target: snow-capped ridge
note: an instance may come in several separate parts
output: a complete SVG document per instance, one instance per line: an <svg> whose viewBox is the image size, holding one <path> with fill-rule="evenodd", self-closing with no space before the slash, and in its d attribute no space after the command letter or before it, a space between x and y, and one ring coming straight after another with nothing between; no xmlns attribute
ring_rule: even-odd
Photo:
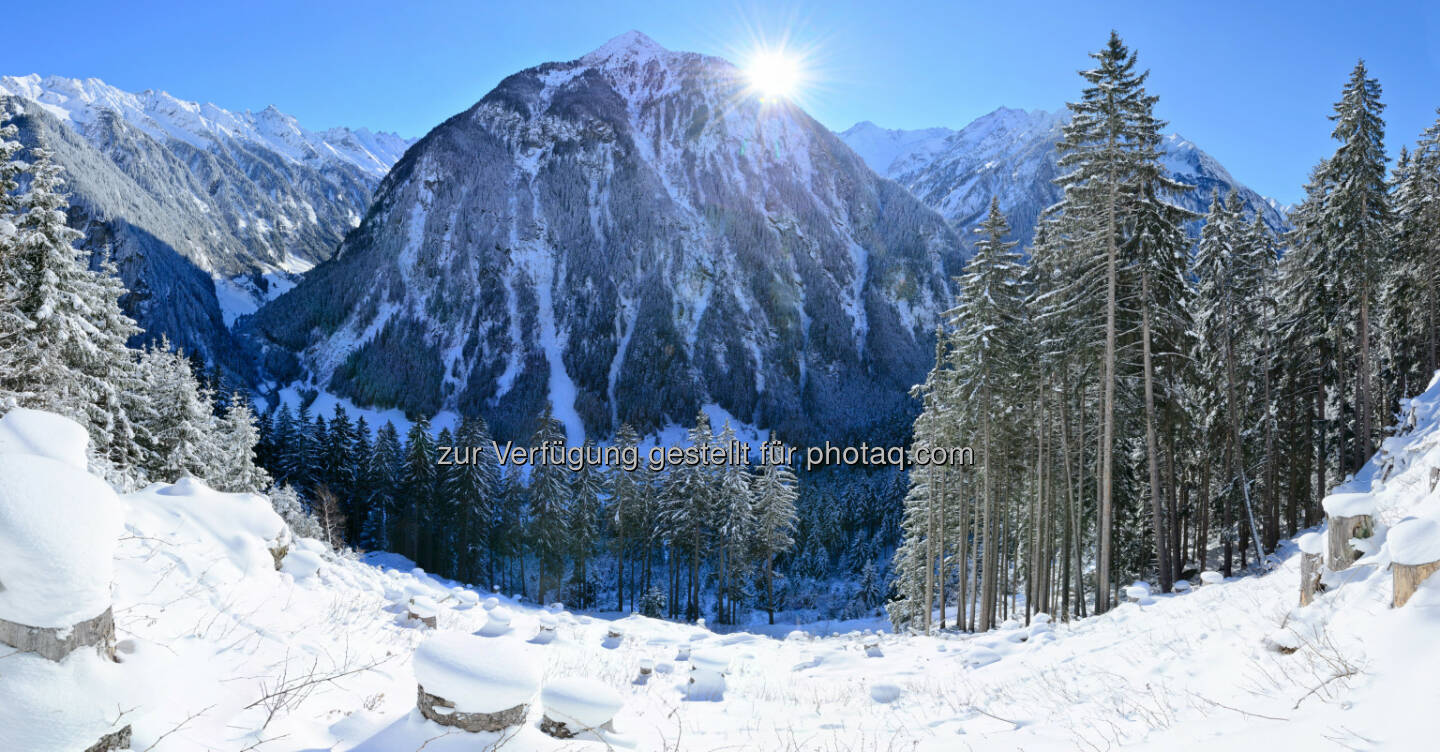
<svg viewBox="0 0 1440 752"><path fill-rule="evenodd" d="M599 47L580 58L581 62L592 65L604 63L615 58L640 61L669 54L669 50L660 45L651 38L638 30L631 30L612 38Z"/></svg>
<svg viewBox="0 0 1440 752"><path fill-rule="evenodd" d="M60 119L82 125L91 122L102 111L116 112L130 124L160 140L174 138L200 148L216 148L225 137L260 144L298 162L336 162L354 166L377 178L382 176L414 140L387 133L358 132L345 127L313 132L302 127L296 118L269 104L259 112L231 111L214 104L183 100L163 90L147 89L137 93L125 91L94 77L82 79L34 74L0 77L0 94L32 100Z"/></svg>

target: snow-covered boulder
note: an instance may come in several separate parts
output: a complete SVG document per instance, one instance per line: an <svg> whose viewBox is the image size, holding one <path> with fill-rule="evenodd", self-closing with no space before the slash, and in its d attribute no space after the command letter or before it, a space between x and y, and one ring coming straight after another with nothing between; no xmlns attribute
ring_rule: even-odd
<svg viewBox="0 0 1440 752"><path fill-rule="evenodd" d="M612 720L623 704L622 696L612 688L597 680L588 678L562 678L548 683L540 694L544 711L541 728L549 736L564 739L571 738L583 732L594 732L598 730L613 730Z"/></svg>
<svg viewBox="0 0 1440 752"><path fill-rule="evenodd" d="M488 611L493 610L499 606L499 599L493 596L485 598L482 604L483 608Z"/></svg>
<svg viewBox="0 0 1440 752"><path fill-rule="evenodd" d="M498 731L523 722L529 705L540 688L540 670L522 646L508 642L504 644L457 632L439 632L426 639L417 649L413 658L414 671L419 687L418 707L425 717L440 724L472 731Z"/></svg>
<svg viewBox="0 0 1440 752"><path fill-rule="evenodd" d="M1182 579L1178 579L1172 586L1172 591L1178 594L1188 593L1192 588L1191 584L1188 580Z"/></svg>
<svg viewBox="0 0 1440 752"><path fill-rule="evenodd" d="M32 455L51 459L81 471L86 471L88 467L86 452L89 441L88 435L84 428L73 420L53 413L23 408L16 408L6 413L0 420L0 455L9 454Z"/></svg>
<svg viewBox="0 0 1440 752"><path fill-rule="evenodd" d="M1206 570L1200 573L1201 585L1208 585L1221 584L1224 580L1224 575L1219 572Z"/></svg>
<svg viewBox="0 0 1440 752"><path fill-rule="evenodd" d="M0 619L32 627L65 629L106 612L109 607L115 548L123 529L121 504L110 486L72 462L54 458L74 455L74 446L63 446L67 442L78 443L83 457L84 433L64 430L47 443L46 438L28 434L26 447L44 454L0 452ZM10 449L18 446L12 430ZM71 426L79 429L66 419L49 416ZM28 430L32 421L21 421L21 427ZM10 421L13 411L2 422Z"/></svg>
<svg viewBox="0 0 1440 752"><path fill-rule="evenodd" d="M475 606L479 603L479 598L478 594L471 590L459 586L452 588L451 592L457 603L457 608L471 608Z"/></svg>

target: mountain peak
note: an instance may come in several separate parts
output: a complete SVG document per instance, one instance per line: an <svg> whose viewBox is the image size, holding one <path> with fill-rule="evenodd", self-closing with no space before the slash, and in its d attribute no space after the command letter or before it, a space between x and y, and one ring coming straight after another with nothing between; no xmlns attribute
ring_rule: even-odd
<svg viewBox="0 0 1440 752"><path fill-rule="evenodd" d="M580 59L588 62L597 63L616 58L629 59L647 59L665 54L669 51L639 30L630 30L611 39L600 47Z"/></svg>

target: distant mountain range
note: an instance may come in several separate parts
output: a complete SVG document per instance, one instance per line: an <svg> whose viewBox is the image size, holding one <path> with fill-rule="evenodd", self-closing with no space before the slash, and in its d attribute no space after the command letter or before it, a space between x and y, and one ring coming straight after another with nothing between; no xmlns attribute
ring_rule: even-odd
<svg viewBox="0 0 1440 752"><path fill-rule="evenodd" d="M162 333L250 385L309 387L369 406L428 416L445 409L487 417L501 438L523 438L547 401L574 439L608 436L626 421L645 431L688 422L702 408L792 439L902 440L915 409L907 391L931 365L934 326L951 303L973 227L996 195L1019 240L1028 242L1037 216L1057 200L1055 146L1066 115L1001 108L960 129L886 130L866 121L835 135L794 106L752 97L743 73L723 59L665 49L633 31L574 61L545 64L511 75L476 104L416 141L360 129L307 130L277 109L238 113L156 92L127 93L95 79L0 77L0 120L19 123L24 141L49 147L68 170L72 224L117 261L131 293L125 304L153 337ZM1234 190L1275 229L1285 227L1280 208L1242 185L1195 144L1171 134L1164 143L1170 174L1198 188L1179 202L1203 213L1214 189Z"/></svg>
<svg viewBox="0 0 1440 752"><path fill-rule="evenodd" d="M390 134L340 128L317 132L304 129L293 118L271 107L259 112L231 112L214 105L183 101L163 92L128 93L94 79L29 76L0 78L0 120L19 124L24 142L49 147L66 169L72 205L71 224L85 232L87 246L106 250L115 259L132 294L124 303L151 335L167 334L172 340L250 381L254 367L229 336L229 323L295 282L299 274L331 255L346 232L358 225L369 205L374 187L412 141Z"/></svg>
<svg viewBox="0 0 1440 752"><path fill-rule="evenodd" d="M1062 191L1052 182L1058 173L1056 148L1069 114L1000 108L959 129L886 130L870 122L861 122L839 134L877 173L897 181L962 231L964 237L983 218L992 196L998 196L1017 239L1028 245L1039 214L1059 200ZM1172 200L1200 214L1207 210L1214 190L1237 190L1248 211L1261 213L1270 227L1278 232L1286 227L1279 205L1238 182L1223 166L1191 142L1171 133L1163 143L1165 164L1173 178L1197 188Z"/></svg>

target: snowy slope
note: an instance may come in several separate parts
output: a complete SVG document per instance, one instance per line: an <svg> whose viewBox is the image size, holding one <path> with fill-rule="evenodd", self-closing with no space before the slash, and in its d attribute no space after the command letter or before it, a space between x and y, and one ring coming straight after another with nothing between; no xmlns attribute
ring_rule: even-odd
<svg viewBox="0 0 1440 752"><path fill-rule="evenodd" d="M164 332L170 340L250 382L249 363L228 330L235 320L292 285L299 274L330 255L367 210L375 185L410 142L395 136L341 128L317 133L300 127L295 119L272 108L256 113L233 113L213 105L182 101L162 92L128 93L97 80L33 76L0 78L0 121L18 124L22 143L48 148L64 169L71 203L70 224L84 233L83 247L112 256L131 295L121 302L152 338Z"/></svg>
<svg viewBox="0 0 1440 752"><path fill-rule="evenodd" d="M992 196L998 197L1018 240L1027 244L1040 213L1058 200L1062 192L1052 182L1058 174L1055 147L1069 113L1022 110L1002 107L981 117L957 131L944 128L913 130L886 130L866 121L838 134L878 174L894 179L966 232L982 219ZM1171 133L1162 144L1164 164L1173 177L1196 188L1176 201L1192 211L1205 212L1214 190L1238 190L1248 211L1260 211L1273 230L1285 227L1282 208L1238 182L1219 162L1191 142Z"/></svg>
<svg viewBox="0 0 1440 752"><path fill-rule="evenodd" d="M0 650L0 729L0 740L47 752L59 733L98 733L115 717L134 726L134 748L164 752L243 749L466 750L503 742L508 751L610 749L1053 750L1130 747L1163 750L1268 749L1425 749L1429 743L1440 654L1440 578L1430 578L1403 609L1390 609L1390 529L1411 519L1440 520L1440 499L1430 491L1431 468L1440 467L1440 384L1439 380L1405 407L1407 426L1340 492L1375 509L1379 524L1371 555L1326 580L1327 588L1310 607L1298 608L1298 555L1287 541L1274 571L1173 595L1154 595L1078 623L1012 623L984 635L789 634L786 627L722 635L694 625L544 610L509 596L495 599L508 624L479 601L486 596L425 574L397 557L381 554L362 560L334 554L314 540L292 541L280 572L270 565L276 518L258 496L218 494L197 483L159 484L120 499L126 527L115 548L113 593L121 663L75 654L61 665ZM434 600L439 631L482 634L482 644L538 667L544 686L574 687L576 677L598 680L624 702L606 741L557 741L540 733L538 704L513 733L465 735L423 720L415 709L414 650L431 631L405 616L410 598ZM726 666L722 700L685 699L690 666ZM1436 540L1406 541L1404 554L1435 547ZM654 662L656 672L642 681L637 669L644 658ZM553 642L536 637L543 622L556 625ZM5 478L47 468L34 460ZM54 705L62 702L69 725L57 726ZM0 453L27 452L38 451L9 441Z"/></svg>

